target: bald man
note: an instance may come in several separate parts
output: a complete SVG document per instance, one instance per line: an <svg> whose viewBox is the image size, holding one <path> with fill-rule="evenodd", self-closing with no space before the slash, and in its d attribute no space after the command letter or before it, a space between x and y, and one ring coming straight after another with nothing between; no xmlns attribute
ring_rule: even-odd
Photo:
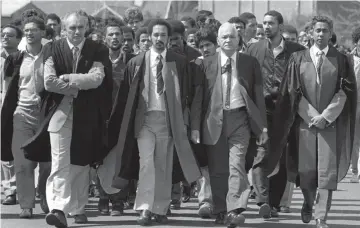
<svg viewBox="0 0 360 228"><path fill-rule="evenodd" d="M238 34L234 26L229 23L225 23L219 28L218 39L218 44L221 50L212 56L206 57L198 63L203 72L202 79L196 82L201 85L197 89L191 109L191 117L192 139L194 143L202 143L206 145L211 187L213 195L214 211L217 215L215 223L220 224L225 224L229 227L235 227L244 223L245 218L241 213L246 210L249 187L249 183L245 169L245 158L249 144L254 143L261 145L267 141L267 135L265 105L262 89L262 81L259 62L253 57L237 52L239 40ZM228 152L228 156L223 155Z"/></svg>

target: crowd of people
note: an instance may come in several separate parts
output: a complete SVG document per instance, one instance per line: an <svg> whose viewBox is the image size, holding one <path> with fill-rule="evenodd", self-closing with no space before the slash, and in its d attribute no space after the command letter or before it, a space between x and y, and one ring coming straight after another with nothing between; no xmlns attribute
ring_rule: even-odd
<svg viewBox="0 0 360 228"><path fill-rule="evenodd" d="M137 221L140 225L166 224L172 210L177 210L192 197L197 197L199 205L198 214L202 219L215 217L215 223L232 228L244 225L248 200L255 199L260 217L270 219L291 211L291 197L296 184L301 190L305 199L301 211L301 220L308 224L313 218L313 206L317 228L327 228L327 219L331 206L333 192L347 173L351 161L352 183L359 183L358 167L360 140L360 54L360 27L353 31L354 49L349 53L336 44L332 20L325 16L314 16L304 31L298 32L295 27L285 24L281 13L271 10L260 19L247 11L221 24L210 11L200 10L195 17L184 17L179 20L157 18L144 20L142 12L136 6L126 10L124 21L111 17L104 19L94 18L81 10L70 12L61 18L52 12L44 18L34 9L24 11L21 18L1 28L1 165L5 198L2 205L20 205L20 218L32 219L36 196L40 199L40 207L46 215L46 223L59 228L67 227L67 215L72 216L78 224L88 222L85 207L90 196L99 197L98 210L101 215L122 216L125 210L133 209L139 213ZM39 165L38 183L35 187L35 169Z"/></svg>

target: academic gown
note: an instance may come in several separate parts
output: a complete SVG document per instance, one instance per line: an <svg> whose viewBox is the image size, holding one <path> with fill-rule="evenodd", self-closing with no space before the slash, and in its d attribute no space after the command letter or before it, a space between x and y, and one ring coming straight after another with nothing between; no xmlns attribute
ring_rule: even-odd
<svg viewBox="0 0 360 228"><path fill-rule="evenodd" d="M336 190L338 182L346 176L350 163L355 122L356 104L356 83L354 75L345 56L331 46L322 64L320 78L321 84L317 85L316 78L316 70L311 58L309 49L291 54L284 80L280 88L280 94L273 117L275 126L271 143L271 154L268 161L268 171L273 171L281 156L283 149L288 141L287 162L288 180L297 184L302 188L317 187L330 190ZM324 113L335 120L322 130L315 127L309 128L307 123L311 118L312 107L320 113ZM334 97L342 89L346 95L346 101L338 117L334 116L336 112ZM304 101L308 102L305 110L310 116L306 121L298 115L299 105Z"/></svg>

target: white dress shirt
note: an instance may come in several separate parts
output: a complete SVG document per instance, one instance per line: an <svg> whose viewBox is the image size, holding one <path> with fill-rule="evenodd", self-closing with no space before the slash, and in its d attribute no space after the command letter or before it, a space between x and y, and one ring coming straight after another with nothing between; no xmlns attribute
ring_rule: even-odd
<svg viewBox="0 0 360 228"><path fill-rule="evenodd" d="M310 49L310 56L315 67L316 68L320 56L317 54L321 51L323 51L324 55L323 53L322 59L323 57L324 59L327 54L329 50L329 46L327 46L322 50L321 50L315 45L313 45ZM320 74L319 76L317 71L316 69L317 78L316 80L319 85L320 82Z"/></svg>
<svg viewBox="0 0 360 228"><path fill-rule="evenodd" d="M238 80L237 70L236 68L237 60L236 55L237 57L237 52L235 52L231 57L231 80L230 101L230 108L226 108L225 105L226 100L227 82L227 73L222 74L222 84L223 104L223 109L225 110L229 110L239 108L245 106L245 103L243 99L242 95L240 91L240 84ZM229 57L224 54L223 51L220 51L221 65L223 67L225 66L227 61Z"/></svg>
<svg viewBox="0 0 360 228"><path fill-rule="evenodd" d="M284 39L282 39L279 45L280 46L278 46L273 49L273 54L275 59L284 49L284 45L285 45Z"/></svg>

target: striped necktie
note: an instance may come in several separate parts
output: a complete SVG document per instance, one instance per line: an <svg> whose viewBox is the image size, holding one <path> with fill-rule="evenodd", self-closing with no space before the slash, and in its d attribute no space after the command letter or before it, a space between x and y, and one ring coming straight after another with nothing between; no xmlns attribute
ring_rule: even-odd
<svg viewBox="0 0 360 228"><path fill-rule="evenodd" d="M79 48L77 47L73 47L72 51L73 53L73 63L72 61L73 65L73 73L76 73L77 65L78 56Z"/></svg>
<svg viewBox="0 0 360 228"><path fill-rule="evenodd" d="M317 75L318 73L319 84L321 84L321 76L320 78L321 69L323 62L323 58L324 52L320 50L316 55L318 56L318 59L316 67Z"/></svg>
<svg viewBox="0 0 360 228"><path fill-rule="evenodd" d="M157 89L157 93L160 95L162 95L164 91L164 82L162 74L163 63L162 62L162 56L160 55L158 55L157 60L158 64L157 62L156 75Z"/></svg>
<svg viewBox="0 0 360 228"><path fill-rule="evenodd" d="M232 71L231 62L231 58L228 58L226 63L222 68L222 74L226 73L226 88L225 103L225 107L228 109L230 109L230 102L231 84L231 75Z"/></svg>

